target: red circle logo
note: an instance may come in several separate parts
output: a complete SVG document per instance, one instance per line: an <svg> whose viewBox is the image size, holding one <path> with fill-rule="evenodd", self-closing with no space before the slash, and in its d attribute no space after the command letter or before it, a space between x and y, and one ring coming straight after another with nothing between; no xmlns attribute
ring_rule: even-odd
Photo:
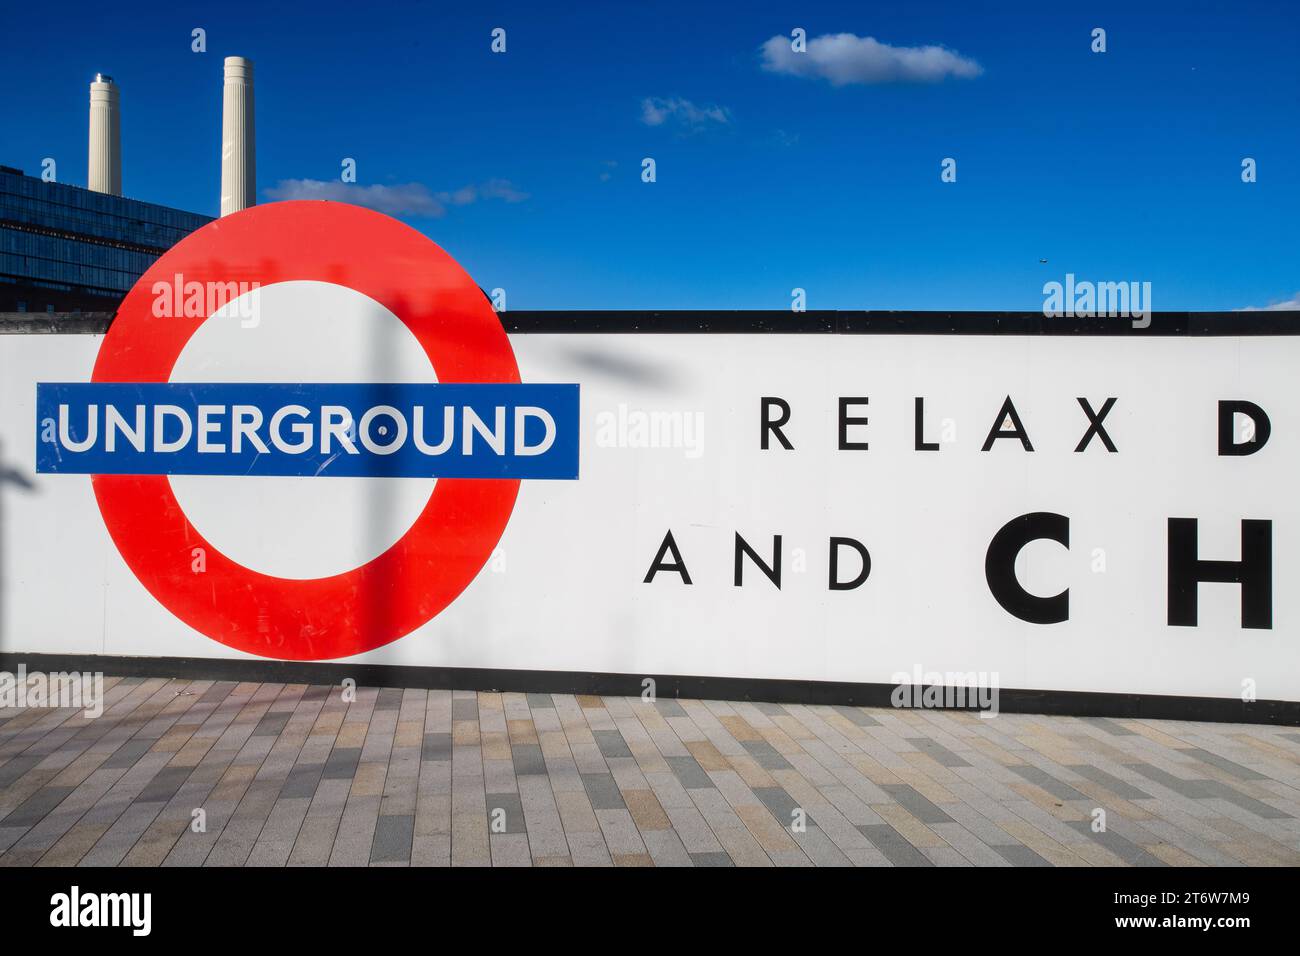
<svg viewBox="0 0 1300 956"><path fill-rule="evenodd" d="M303 581L263 574L236 563L203 538L183 512L166 475L92 475L93 489L108 531L128 566L146 589L174 615L208 637L239 650L266 657L299 660L333 659L358 654L388 644L425 624L460 595L488 561L510 518L519 487L518 479L441 478L408 533L372 561L345 573ZM181 241L144 274L124 300L100 348L92 376L93 382L167 382L186 343L208 318L154 317L151 307L153 285L179 274L202 283L254 282L262 286L293 280L312 280L350 287L386 307L414 334L442 383L519 383L520 375L510 343L491 305L465 271L431 240L400 222L370 210L338 203L295 201L259 206L213 222ZM194 574L190 559L195 547L206 551L206 572Z"/></svg>

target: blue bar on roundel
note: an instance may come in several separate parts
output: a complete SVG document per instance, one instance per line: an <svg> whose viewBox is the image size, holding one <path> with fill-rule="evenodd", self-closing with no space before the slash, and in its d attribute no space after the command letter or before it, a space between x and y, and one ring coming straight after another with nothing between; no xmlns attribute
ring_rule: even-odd
<svg viewBox="0 0 1300 956"><path fill-rule="evenodd" d="M38 383L36 410L38 473L362 477L409 477L574 479L578 477L579 386L575 384L386 384L170 383Z"/></svg>

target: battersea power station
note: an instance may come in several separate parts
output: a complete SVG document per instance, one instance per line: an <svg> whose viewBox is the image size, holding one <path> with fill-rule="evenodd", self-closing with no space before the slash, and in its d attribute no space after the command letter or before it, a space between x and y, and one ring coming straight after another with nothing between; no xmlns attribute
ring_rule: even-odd
<svg viewBox="0 0 1300 956"><path fill-rule="evenodd" d="M90 86L87 187L57 182L52 169L35 176L9 165L0 165L0 313L40 313L111 312L148 267L179 240L212 220L207 216L127 197L122 195L123 153L120 129L123 96L113 77L99 72ZM234 56L225 58L221 151L220 211L224 215L255 205L256 186L252 60Z"/></svg>

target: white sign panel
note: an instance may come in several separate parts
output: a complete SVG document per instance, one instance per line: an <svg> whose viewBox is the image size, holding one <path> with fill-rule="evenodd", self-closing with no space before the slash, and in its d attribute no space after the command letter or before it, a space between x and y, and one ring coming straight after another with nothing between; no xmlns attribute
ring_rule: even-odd
<svg viewBox="0 0 1300 956"><path fill-rule="evenodd" d="M1300 419L1293 398L1300 337L1169 334L1168 317L1126 334L557 333L508 335L485 295L450 257L421 234L372 211L328 202L259 206L202 228L161 257L127 296L106 336L0 335L0 649L7 653L357 662L430 667L874 685L963 683L1010 689L1300 703L1300 533L1293 479L1300 470ZM554 326L600 329L600 319L557 316ZM795 314L768 324L798 329Z"/></svg>
<svg viewBox="0 0 1300 956"><path fill-rule="evenodd" d="M1300 570L1300 537L1292 478L1300 465L1299 422L1290 393L1300 342L1294 338L894 335L546 335L511 336L522 381L575 383L581 391L577 480L524 480L503 535L463 593L419 628L352 659L397 664L887 683L912 672L988 674L1002 687L1221 697L1300 700L1299 597L1287 584ZM101 341L96 335L0 337L0 455L3 459L3 638L6 651L182 657L249 656L183 622L141 584L108 534L88 475L37 472L37 383L87 381ZM166 478L194 528L231 560L263 576L304 580L345 573L385 552L413 526L439 478L180 475ZM175 367L180 381L374 380L390 369L404 381L420 374L417 344L374 326L375 355L358 358L349 317L328 335L344 356L322 349L306 374L289 333L269 318L258 331L215 325ZM384 594L376 592L370 614L384 619ZM214 606L235 597L210 591Z"/></svg>

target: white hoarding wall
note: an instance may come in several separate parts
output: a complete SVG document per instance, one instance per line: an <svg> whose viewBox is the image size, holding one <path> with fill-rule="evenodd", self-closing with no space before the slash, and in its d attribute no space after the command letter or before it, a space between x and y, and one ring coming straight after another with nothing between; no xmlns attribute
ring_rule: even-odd
<svg viewBox="0 0 1300 956"><path fill-rule="evenodd" d="M523 481L510 524L488 565L453 604L414 633L352 660L384 664L891 683L901 674L988 674L999 687L1220 697L1300 700L1300 539L1295 477L1300 471L1300 421L1294 393L1300 338L956 335L663 335L542 334L511 336L523 382L579 383L581 399L580 479ZM88 381L101 336L0 335L0 651L182 657L246 657L180 622L139 585L106 533L87 475L36 474L35 383ZM171 482L197 530L237 561L270 574L307 578L349 570L399 538L428 497L431 479L187 476ZM397 380L421 374L420 360L350 353L339 368L304 368L294 342L241 340L248 380ZM1220 454L1220 402L1249 401L1268 414L1269 433L1247 415L1230 416L1231 441L1257 445L1251 454ZM1193 519L1199 559L1187 556L1188 523L1175 524L1177 574L1212 578L1192 588L1195 625L1187 621L1189 585L1170 588L1170 519ZM186 351L172 380L221 375ZM1081 397L1095 416L1115 398L1084 451L1076 451L1090 424ZM763 445L764 398L769 420L789 419ZM739 535L770 572L740 547L742 584L735 581ZM832 589L829 566L835 538L839 585ZM1003 406L1009 396L1031 452ZM1011 523L991 564L989 545ZM225 354L217 337L204 355ZM925 403L919 440L916 399Z"/></svg>

